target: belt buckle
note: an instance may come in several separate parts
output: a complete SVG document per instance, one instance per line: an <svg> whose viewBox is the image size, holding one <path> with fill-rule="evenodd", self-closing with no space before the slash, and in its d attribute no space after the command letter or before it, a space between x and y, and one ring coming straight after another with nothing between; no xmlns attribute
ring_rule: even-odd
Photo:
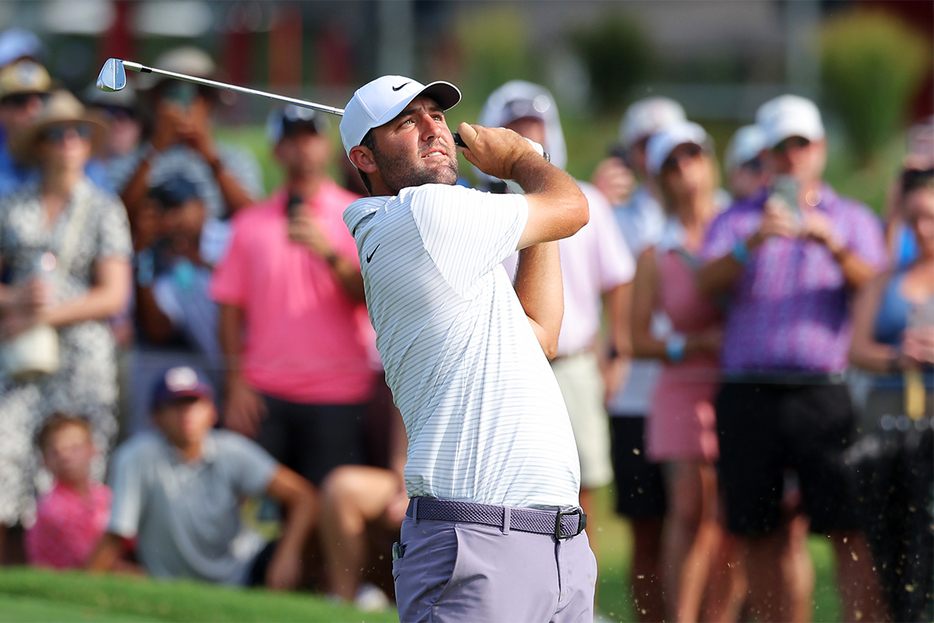
<svg viewBox="0 0 934 623"><path fill-rule="evenodd" d="M554 536L558 540L569 539L579 535L586 527L587 516L583 513L582 508L578 507L568 511L563 511L559 509L556 513L556 520ZM579 516L578 527L577 531L575 533L564 536L561 535L561 520L563 516L573 516L575 515Z"/></svg>

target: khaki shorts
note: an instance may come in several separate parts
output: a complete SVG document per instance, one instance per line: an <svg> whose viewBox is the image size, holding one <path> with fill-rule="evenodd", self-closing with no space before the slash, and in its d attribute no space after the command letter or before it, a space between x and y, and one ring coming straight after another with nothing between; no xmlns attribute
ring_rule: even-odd
<svg viewBox="0 0 934 623"><path fill-rule="evenodd" d="M608 418L604 405L604 384L595 352L585 351L580 353L558 358L552 362L552 367L567 407L576 441L581 467L581 486L585 489L599 488L613 481L613 473L610 452L610 438Z"/></svg>

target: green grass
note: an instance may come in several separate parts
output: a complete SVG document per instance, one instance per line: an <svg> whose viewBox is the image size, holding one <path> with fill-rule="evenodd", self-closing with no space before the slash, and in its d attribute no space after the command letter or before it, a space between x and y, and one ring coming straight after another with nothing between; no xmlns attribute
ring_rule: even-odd
<svg viewBox="0 0 934 623"><path fill-rule="evenodd" d="M395 612L372 614L329 603L317 596L294 593L275 593L260 589L241 590L189 581L164 582L143 578L110 575L94 576L78 572L58 572L20 568L5 568L0 573L0 621L138 621L285 622L297 621L314 622L381 622L398 621Z"/></svg>
<svg viewBox="0 0 934 623"><path fill-rule="evenodd" d="M317 596L297 593L275 593L260 589L239 590L191 581L168 582L114 575L92 576L78 572L56 572L10 567L0 569L0 623L7 621L75 622L80 621L205 621L217 622L278 621L376 622L397 620L395 612L368 614L329 603ZM598 591L598 608L603 615L614 621L636 621L627 581L631 549L631 538L628 524L612 512L613 491L611 486L598 491L596 511L588 529L593 543L599 550L600 573ZM816 623L838 621L840 609L833 574L833 553L827 539L811 537L809 547L815 565L817 578L814 597L813 619Z"/></svg>

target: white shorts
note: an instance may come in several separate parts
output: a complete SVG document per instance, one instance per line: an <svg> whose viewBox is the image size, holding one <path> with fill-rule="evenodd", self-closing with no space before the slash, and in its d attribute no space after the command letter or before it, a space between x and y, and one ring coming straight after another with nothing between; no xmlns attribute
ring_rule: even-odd
<svg viewBox="0 0 934 623"><path fill-rule="evenodd" d="M608 417L604 404L605 389L596 354L590 350L555 359L551 365L566 403L576 441L581 467L581 486L585 489L599 488L612 482L613 474L610 451L610 438Z"/></svg>

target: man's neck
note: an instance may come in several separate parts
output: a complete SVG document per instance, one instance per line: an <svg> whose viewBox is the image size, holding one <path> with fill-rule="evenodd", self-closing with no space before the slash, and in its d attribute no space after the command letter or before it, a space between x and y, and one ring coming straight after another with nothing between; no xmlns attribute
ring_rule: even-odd
<svg viewBox="0 0 934 623"><path fill-rule="evenodd" d="M310 175L293 176L288 179L286 186L290 194L295 194L307 200L315 196L323 185L331 179L325 174L308 174Z"/></svg>

